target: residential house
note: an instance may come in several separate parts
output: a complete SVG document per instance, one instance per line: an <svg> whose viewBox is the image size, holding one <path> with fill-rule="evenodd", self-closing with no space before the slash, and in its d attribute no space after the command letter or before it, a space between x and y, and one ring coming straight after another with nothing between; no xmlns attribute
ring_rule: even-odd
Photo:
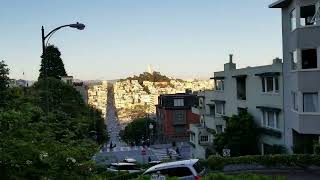
<svg viewBox="0 0 320 180"><path fill-rule="evenodd" d="M193 113L200 115L200 124L192 124L190 127L190 143L193 145L192 152L193 157L205 159L210 152L214 153L214 133L220 133L224 131L226 124L224 117L229 117L237 114L241 111L246 111L250 113L261 129L263 135L260 140L259 145L262 154L267 153L272 145L282 145L284 141L283 101L282 100L283 89L282 84L282 63L281 59L275 59L271 65L252 67L248 67L240 69L236 69L236 65L233 61L233 56L230 55L229 63L224 64L224 71L219 72L215 72L213 77L215 88L212 90L203 91L199 92L199 106L191 108Z"/></svg>
<svg viewBox="0 0 320 180"><path fill-rule="evenodd" d="M197 98L195 95L182 93L184 94L171 94L161 95L158 97L157 114L157 122L159 127L159 131L158 138L161 142L184 141L188 139L189 135L188 131L190 123L191 124L199 123L199 116L192 113L191 109L197 102Z"/></svg>
<svg viewBox="0 0 320 180"><path fill-rule="evenodd" d="M320 109L319 105L320 99L320 16L320 0L279 0L269 6L272 8L281 8L282 14L283 55L284 101L285 135L285 144L290 152L301 153L312 153L314 141L318 141L320 133Z"/></svg>

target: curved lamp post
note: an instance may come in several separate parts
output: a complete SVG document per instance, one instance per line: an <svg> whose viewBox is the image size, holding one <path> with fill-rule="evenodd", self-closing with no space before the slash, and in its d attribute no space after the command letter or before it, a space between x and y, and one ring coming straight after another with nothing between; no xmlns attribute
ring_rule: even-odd
<svg viewBox="0 0 320 180"><path fill-rule="evenodd" d="M42 37L42 54L44 55L47 44L52 35L57 31L62 28L67 27L75 28L79 30L83 30L85 27L85 25L77 22L78 23L73 24L69 24L60 26L56 28L51 31L46 35L44 33L44 28L43 25L41 29ZM46 90L48 90L47 73L47 66L46 68L47 63L43 63L45 64L45 76ZM48 92L46 92L46 114L48 114L49 110L48 96ZM47 38L47 43L45 43L45 41Z"/></svg>
<svg viewBox="0 0 320 180"><path fill-rule="evenodd" d="M83 30L85 27L85 25L81 23L78 23L78 22L74 24L63 25L56 28L51 31L46 35L44 33L44 29L43 25L41 29L42 35L42 45L43 53L44 53L46 45L45 42L45 41L48 37L48 41L50 39L53 34L57 31L62 28L67 27L75 28L79 30Z"/></svg>

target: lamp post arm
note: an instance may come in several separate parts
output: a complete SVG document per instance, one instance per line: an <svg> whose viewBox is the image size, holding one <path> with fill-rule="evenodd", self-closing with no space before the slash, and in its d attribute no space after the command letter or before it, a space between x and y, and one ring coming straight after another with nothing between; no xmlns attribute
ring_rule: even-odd
<svg viewBox="0 0 320 180"><path fill-rule="evenodd" d="M45 36L44 39L48 38L48 37L56 31L64 27L67 27L71 25L64 25L59 27L58 27L54 29Z"/></svg>

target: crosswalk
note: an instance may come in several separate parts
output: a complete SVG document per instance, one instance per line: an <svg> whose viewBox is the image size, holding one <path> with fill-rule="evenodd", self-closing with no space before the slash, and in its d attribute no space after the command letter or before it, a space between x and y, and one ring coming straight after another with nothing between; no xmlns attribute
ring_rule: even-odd
<svg viewBox="0 0 320 180"><path fill-rule="evenodd" d="M167 149L152 149L152 151L158 159L162 161L163 160L170 159L170 157L167 152ZM179 155L178 156L177 152L172 149L168 149L172 159L176 159Z"/></svg>

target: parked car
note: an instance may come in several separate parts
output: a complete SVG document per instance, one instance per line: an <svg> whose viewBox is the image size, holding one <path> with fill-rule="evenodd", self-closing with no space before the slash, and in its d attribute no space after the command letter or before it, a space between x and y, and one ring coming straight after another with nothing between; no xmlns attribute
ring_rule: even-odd
<svg viewBox="0 0 320 180"><path fill-rule="evenodd" d="M147 163L150 165L154 165L152 166L159 164L163 162L161 161L151 161Z"/></svg>
<svg viewBox="0 0 320 180"><path fill-rule="evenodd" d="M119 163L111 163L111 164L107 170L108 171L113 172L126 171L130 173L134 173L141 172L141 168L140 170L136 165L137 164L132 163L128 163L123 162Z"/></svg>
<svg viewBox="0 0 320 180"><path fill-rule="evenodd" d="M136 163L137 161L135 159L131 158L127 158L123 160L123 162L132 163Z"/></svg>
<svg viewBox="0 0 320 180"><path fill-rule="evenodd" d="M190 180L199 179L205 175L206 174L206 170L201 164L199 160L200 159L192 159L188 160L178 161L173 162L163 163L156 165L150 168L143 173L145 175L153 175L158 174L171 177L178 177L179 179L186 180Z"/></svg>

